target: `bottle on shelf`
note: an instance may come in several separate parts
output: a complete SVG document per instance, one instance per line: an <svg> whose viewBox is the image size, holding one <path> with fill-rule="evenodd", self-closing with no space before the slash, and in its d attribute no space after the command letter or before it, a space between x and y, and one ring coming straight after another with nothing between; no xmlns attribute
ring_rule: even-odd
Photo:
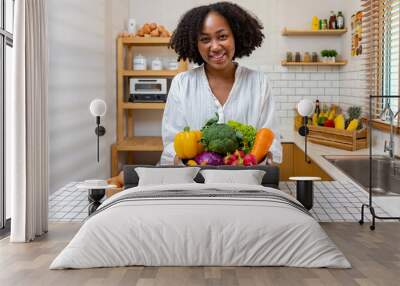
<svg viewBox="0 0 400 286"><path fill-rule="evenodd" d="M336 16L332 10L331 13L331 14L329 18L329 29L337 29L336 24Z"/></svg>
<svg viewBox="0 0 400 286"><path fill-rule="evenodd" d="M315 31L320 29L319 24L319 20L317 16L313 16L312 19L312 30Z"/></svg>
<svg viewBox="0 0 400 286"><path fill-rule="evenodd" d="M336 19L336 23L337 29L344 29L345 25L344 21L344 17L341 11L339 11L337 16Z"/></svg>
<svg viewBox="0 0 400 286"><path fill-rule="evenodd" d="M328 20L327 19L323 19L322 22L321 26L321 30L327 30L329 28L328 25Z"/></svg>
<svg viewBox="0 0 400 286"><path fill-rule="evenodd" d="M318 98L315 103L315 109L314 113L317 114L318 117L320 113L320 108L319 103L320 105Z"/></svg>

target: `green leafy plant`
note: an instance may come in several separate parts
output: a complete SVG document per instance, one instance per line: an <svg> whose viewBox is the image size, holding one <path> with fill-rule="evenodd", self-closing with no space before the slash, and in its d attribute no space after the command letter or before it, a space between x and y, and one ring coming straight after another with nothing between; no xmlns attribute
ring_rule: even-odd
<svg viewBox="0 0 400 286"><path fill-rule="evenodd" d="M328 57L329 51L327 50L322 50L320 53L322 57Z"/></svg>
<svg viewBox="0 0 400 286"><path fill-rule="evenodd" d="M322 50L321 52L321 56L324 57L336 57L338 54L336 50Z"/></svg>
<svg viewBox="0 0 400 286"><path fill-rule="evenodd" d="M338 54L336 50L330 50L330 57L336 57Z"/></svg>

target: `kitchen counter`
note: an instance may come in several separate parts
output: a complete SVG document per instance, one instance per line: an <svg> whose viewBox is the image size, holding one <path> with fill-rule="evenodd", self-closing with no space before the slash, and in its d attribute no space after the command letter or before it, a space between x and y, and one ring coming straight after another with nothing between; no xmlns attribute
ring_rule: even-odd
<svg viewBox="0 0 400 286"><path fill-rule="evenodd" d="M308 155L314 162L337 182L333 182L333 186L337 184L351 184L356 189L363 192L367 195L367 191L360 185L334 165L324 158L324 156L355 156L360 155L365 156L369 156L369 148L367 148L355 151L348 151L313 143L307 142ZM373 205L382 209L386 212L386 215L398 217L400 216L400 196L374 196L373 201ZM304 153L304 137L301 136L293 129L281 129L282 143L295 143ZM372 154L388 156L384 151L384 141L389 139L389 134L377 130L373 132L373 143ZM400 146L400 136L395 136L395 152L396 156L399 156ZM370 217L368 209L366 212L366 217ZM366 195L364 199L368 199Z"/></svg>
<svg viewBox="0 0 400 286"><path fill-rule="evenodd" d="M334 165L323 157L327 155L332 156L346 156L369 155L369 148L359 150L355 151L348 151L326 146L318 144L312 143L309 140L307 143L308 155L315 163L335 180L342 182L354 181ZM282 143L295 143L304 153L305 147L304 149L305 143L304 137L300 136L295 130L291 129L282 129L281 132L282 140L281 138ZM383 141L373 146L373 155L386 155L383 151L383 144L384 140L380 140Z"/></svg>

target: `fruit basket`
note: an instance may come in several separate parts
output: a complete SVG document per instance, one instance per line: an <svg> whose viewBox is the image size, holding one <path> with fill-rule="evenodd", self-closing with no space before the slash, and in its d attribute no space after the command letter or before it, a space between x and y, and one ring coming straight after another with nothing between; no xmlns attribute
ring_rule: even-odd
<svg viewBox="0 0 400 286"><path fill-rule="evenodd" d="M326 105L324 107L324 111L319 113L314 113L312 118L309 118L307 126L308 125L309 132L308 137L310 142L319 144L350 151L354 151L368 147L368 128L362 127L361 112L361 107L355 106L349 107L347 119L343 113L340 113L340 108L334 105L332 105L329 111ZM303 124L303 118L297 114L294 121L294 125L296 132Z"/></svg>
<svg viewBox="0 0 400 286"><path fill-rule="evenodd" d="M364 128L359 130L351 131L344 130L333 128L318 126L308 126L309 130L308 140L313 143L315 143L345 150L352 151L363 149L368 147L368 129Z"/></svg>

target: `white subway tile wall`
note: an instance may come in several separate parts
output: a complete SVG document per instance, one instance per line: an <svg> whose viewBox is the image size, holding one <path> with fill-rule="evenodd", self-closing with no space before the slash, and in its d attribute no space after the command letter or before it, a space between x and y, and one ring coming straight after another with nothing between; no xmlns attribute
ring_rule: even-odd
<svg viewBox="0 0 400 286"><path fill-rule="evenodd" d="M280 120L281 128L293 125L293 118L296 114L295 110L297 102L304 98L307 98L313 101L319 99L321 103L332 104L339 104L341 93L341 71L339 67L284 67L280 65L268 65L256 66L246 65L252 68L257 69L266 73L272 85L272 93L275 99L277 111Z"/></svg>
<svg viewBox="0 0 400 286"><path fill-rule="evenodd" d="M339 90L340 104L343 110L347 110L348 106L359 105L363 107L363 112L366 113L368 112L368 94L366 74L365 68L362 67L362 58L354 60L342 69L339 75Z"/></svg>
<svg viewBox="0 0 400 286"><path fill-rule="evenodd" d="M322 104L338 104L346 112L349 106L358 105L362 106L364 112L368 112L368 96L366 76L365 70L362 67L362 58L355 58L344 67L284 67L280 65L265 65L259 66L247 63L247 66L264 72L267 74L272 85L272 93L277 104L277 113L280 119L281 127L287 126L293 124L293 118L296 114L295 109L297 102L303 98L307 98L313 101L319 99Z"/></svg>

